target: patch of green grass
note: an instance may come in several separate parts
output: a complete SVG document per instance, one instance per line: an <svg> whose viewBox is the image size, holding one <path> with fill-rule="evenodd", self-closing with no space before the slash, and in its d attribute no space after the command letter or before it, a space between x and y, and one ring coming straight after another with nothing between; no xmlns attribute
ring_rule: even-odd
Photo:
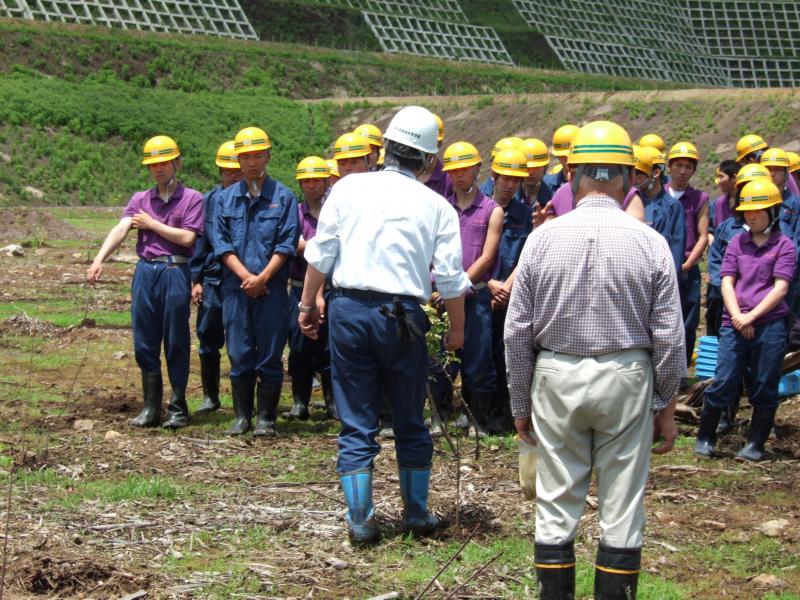
<svg viewBox="0 0 800 600"><path fill-rule="evenodd" d="M89 232L97 236L97 239L104 239L110 229L118 223L123 209L122 207L114 208L109 208L87 209L72 207L68 208L53 208L50 213L75 227Z"/></svg>
<svg viewBox="0 0 800 600"><path fill-rule="evenodd" d="M75 298L64 298L48 300L42 303L22 302L0 302L0 321L14 315L25 314L32 318L36 315L39 320L48 322L60 327L74 326L80 324L85 314L85 301L80 297ZM86 316L94 320L98 326L130 326L130 311L116 311L97 309L89 312Z"/></svg>
<svg viewBox="0 0 800 600"><path fill-rule="evenodd" d="M687 550L693 557L694 562L723 570L735 577L745 578L762 573L781 575L783 569L792 567L796 565L796 556L791 552L787 552L787 548L778 540L762 536L758 536L749 543L732 543L725 541L716 544L712 542L703 546L691 546Z"/></svg>
<svg viewBox="0 0 800 600"><path fill-rule="evenodd" d="M87 500L98 500L109 503L136 500L163 501L170 501L190 496L202 496L209 492L208 486L196 485L160 476L146 477L139 475L132 475L119 481L98 480L80 482L71 493L53 499L53 503L69 508L74 508Z"/></svg>

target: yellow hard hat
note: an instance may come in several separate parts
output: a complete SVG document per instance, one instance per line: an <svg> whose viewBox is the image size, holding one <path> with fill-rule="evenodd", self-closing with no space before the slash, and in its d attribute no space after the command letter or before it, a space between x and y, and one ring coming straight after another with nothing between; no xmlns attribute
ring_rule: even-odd
<svg viewBox="0 0 800 600"><path fill-rule="evenodd" d="M384 165L385 159L385 148L382 147L379 152L379 156L377 161L377 165Z"/></svg>
<svg viewBox="0 0 800 600"><path fill-rule="evenodd" d="M520 149L523 142L522 138L512 136L503 138L497 141L493 148L491 153L491 157L494 158L497 154L503 150L510 149Z"/></svg>
<svg viewBox="0 0 800 600"><path fill-rule="evenodd" d="M235 149L238 154L249 152L264 151L271 149L271 142L266 132L258 127L246 127L238 132L235 138Z"/></svg>
<svg viewBox="0 0 800 600"><path fill-rule="evenodd" d="M338 169L338 162L334 159L327 159L326 162L329 169L330 176L341 177Z"/></svg>
<svg viewBox="0 0 800 600"><path fill-rule="evenodd" d="M437 113L432 113L436 121L438 129L437 141L441 142L444 138L445 134L445 130L443 121Z"/></svg>
<svg viewBox="0 0 800 600"><path fill-rule="evenodd" d="M748 134L739 139L736 145L737 157L737 162L740 162L750 154L759 150L767 149L768 146L764 139L757 135L753 134Z"/></svg>
<svg viewBox="0 0 800 600"><path fill-rule="evenodd" d="M180 151L176 142L170 137L163 135L158 135L149 139L145 144L143 150L143 157L142 164L145 165L167 162L175 159L180 156Z"/></svg>
<svg viewBox="0 0 800 600"><path fill-rule="evenodd" d="M664 141L661 137L654 133L650 133L641 137L639 141L639 145L643 147L649 147L657 149L659 152L664 153L666 149L666 146Z"/></svg>
<svg viewBox="0 0 800 600"><path fill-rule="evenodd" d="M751 182L758 179L765 179L771 182L771 175L766 167L757 163L752 163L742 167L737 174L735 182L736 186Z"/></svg>
<svg viewBox="0 0 800 600"><path fill-rule="evenodd" d="M336 140L334 148L334 158L338 160L341 159L362 157L367 155L371 152L369 140L362 135L355 133L348 133L341 136Z"/></svg>
<svg viewBox="0 0 800 600"><path fill-rule="evenodd" d="M666 163L666 153L663 151L659 151L654 155L653 162L653 166L659 166L663 167Z"/></svg>
<svg viewBox="0 0 800 600"><path fill-rule="evenodd" d="M787 155L789 159L789 172L792 173L800 169L800 155L794 152L788 151Z"/></svg>
<svg viewBox="0 0 800 600"><path fill-rule="evenodd" d="M546 144L541 140L534 138L528 138L523 141L522 150L525 154L527 159L527 167L530 168L545 166L549 163L550 158Z"/></svg>
<svg viewBox="0 0 800 600"><path fill-rule="evenodd" d="M783 149L777 148L770 148L764 152L759 163L766 167L776 167L789 168L790 164L789 156Z"/></svg>
<svg viewBox="0 0 800 600"><path fill-rule="evenodd" d="M634 162L633 150L630 138L626 130L615 123L607 121L595 121L584 125L574 137L568 157L568 164L572 165L589 164L613 164L633 166Z"/></svg>
<svg viewBox="0 0 800 600"><path fill-rule="evenodd" d="M445 151L442 159L443 165L442 171L450 171L469 167L480 164L482 160L479 152L473 144L463 141L449 145Z"/></svg>
<svg viewBox="0 0 800 600"><path fill-rule="evenodd" d="M655 159L661 153L655 148L647 146L634 145L633 148L635 162L634 166L636 169L649 176L651 175Z"/></svg>
<svg viewBox="0 0 800 600"><path fill-rule="evenodd" d="M714 184L717 185L719 184L724 174L719 168L717 168L715 173Z"/></svg>
<svg viewBox="0 0 800 600"><path fill-rule="evenodd" d="M782 203L782 196L780 190L772 181L757 180L747 183L741 191L739 203L735 210L742 211L763 210Z"/></svg>
<svg viewBox="0 0 800 600"><path fill-rule="evenodd" d="M563 167L561 163L560 162L556 164L548 171L548 174L550 174L554 175L562 172L563 171Z"/></svg>
<svg viewBox="0 0 800 600"><path fill-rule="evenodd" d="M551 151L554 156L567 156L569 153L572 141L580 129L578 126L570 124L565 124L557 129L553 134Z"/></svg>
<svg viewBox="0 0 800 600"><path fill-rule="evenodd" d="M699 154L695 145L690 142L683 141L673 145L668 154L668 161L680 158L684 158L699 161Z"/></svg>
<svg viewBox="0 0 800 600"><path fill-rule="evenodd" d="M380 129L376 126L372 124L361 124L352 131L366 138L371 146L383 147L383 135Z"/></svg>
<svg viewBox="0 0 800 600"><path fill-rule="evenodd" d="M515 148L510 148L498 152L494 158L492 164L492 171L500 175L504 175L523 178L528 176L527 164L528 164L527 158L524 152Z"/></svg>
<svg viewBox="0 0 800 600"><path fill-rule="evenodd" d="M240 167L235 149L235 143L232 139L222 144L217 151L215 160L215 164L220 168L239 169Z"/></svg>
<svg viewBox="0 0 800 600"><path fill-rule="evenodd" d="M327 163L323 158L316 156L310 156L301 160L296 167L296 180L313 179L326 179L330 177L330 169Z"/></svg>

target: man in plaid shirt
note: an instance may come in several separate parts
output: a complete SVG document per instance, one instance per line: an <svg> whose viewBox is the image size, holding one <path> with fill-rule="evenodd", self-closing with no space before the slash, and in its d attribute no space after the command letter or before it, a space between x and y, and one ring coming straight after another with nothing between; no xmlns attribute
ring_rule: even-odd
<svg viewBox="0 0 800 600"><path fill-rule="evenodd" d="M619 209L631 182L633 160L632 147L628 133L616 124L602 121L586 124L574 139L568 163L576 168L572 183L577 209L536 229L528 239L521 256L509 306L504 335L512 411L520 437L539 446L535 560L542 598L574 598L575 562L573 543L594 468L597 476L601 539L596 562L595 599L635 598L645 518L643 500L653 436L664 438L656 453L670 451L678 432L673 417L679 382L686 373L682 316L675 267L665 240L656 232Z"/></svg>

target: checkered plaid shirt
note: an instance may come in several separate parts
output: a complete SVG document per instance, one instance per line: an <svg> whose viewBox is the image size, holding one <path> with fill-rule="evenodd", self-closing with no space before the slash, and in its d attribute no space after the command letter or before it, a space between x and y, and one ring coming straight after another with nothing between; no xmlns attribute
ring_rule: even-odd
<svg viewBox="0 0 800 600"><path fill-rule="evenodd" d="M584 198L574 210L537 228L529 237L521 255L505 322L506 359L512 410L514 417L531 416L531 389L536 351L544 350L584 357L637 348L646 349L651 353L655 380L652 408L658 410L666 406L677 392L681 378L686 376L684 330L675 269L666 241L654 230L621 211L617 202L606 195L591 195Z"/></svg>

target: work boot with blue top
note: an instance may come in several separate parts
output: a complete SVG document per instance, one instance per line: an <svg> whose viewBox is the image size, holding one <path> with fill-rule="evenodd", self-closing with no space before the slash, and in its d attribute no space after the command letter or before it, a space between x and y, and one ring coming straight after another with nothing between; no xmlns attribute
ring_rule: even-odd
<svg viewBox="0 0 800 600"><path fill-rule="evenodd" d="M429 484L431 472L431 467L414 469L399 467L399 477L401 496L403 500L404 510L403 526L405 531L422 536L429 535L437 528L440 523L439 519L428 510L428 504Z"/></svg>
<svg viewBox="0 0 800 600"><path fill-rule="evenodd" d="M346 516L349 537L352 545L357 546L367 546L376 544L379 540L380 535L374 519L374 508L372 500L372 480L373 474L372 469L364 469L340 474L340 482L348 508Z"/></svg>

